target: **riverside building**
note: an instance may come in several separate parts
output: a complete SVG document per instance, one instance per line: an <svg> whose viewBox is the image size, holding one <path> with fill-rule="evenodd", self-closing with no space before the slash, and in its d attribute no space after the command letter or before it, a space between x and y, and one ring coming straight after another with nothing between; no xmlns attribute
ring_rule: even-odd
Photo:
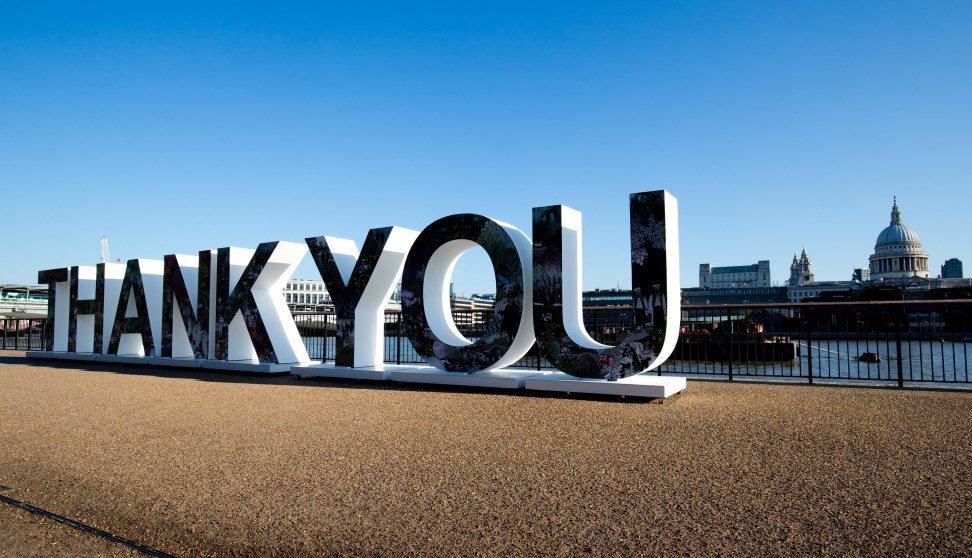
<svg viewBox="0 0 972 558"><path fill-rule="evenodd" d="M756 264L724 267L713 267L708 263L701 264L699 271L699 288L710 288L714 289L729 288L764 287L771 287L769 260L760 260Z"/></svg>
<svg viewBox="0 0 972 558"><path fill-rule="evenodd" d="M812 261L804 247L799 258L794 254L790 268L791 272L790 277L787 283L788 289L788 301L796 303L819 297L822 293L840 291L845 292L860 285L853 280L847 281L815 281ZM855 269L855 278L857 273Z"/></svg>
<svg viewBox="0 0 972 558"><path fill-rule="evenodd" d="M31 316L42 317L46 316L48 301L48 286L14 285L0 285L0 315L10 317L20 317Z"/></svg>
<svg viewBox="0 0 972 558"><path fill-rule="evenodd" d="M285 287L282 291L286 302L291 311L334 311L333 303L324 283L322 280L292 279L286 283Z"/></svg>
<svg viewBox="0 0 972 558"><path fill-rule="evenodd" d="M772 286L769 260L760 260L756 264L718 267L714 267L707 263L701 264L699 268L699 288L682 288L682 300L685 305L697 305L777 303L787 301L787 287Z"/></svg>
<svg viewBox="0 0 972 558"><path fill-rule="evenodd" d="M480 295L474 294L470 296L455 295L453 292L450 297L450 305L453 312L453 320L457 328L468 330L475 330L484 326L487 312L491 312L495 306L495 295Z"/></svg>
<svg viewBox="0 0 972 558"><path fill-rule="evenodd" d="M962 261L956 258L951 258L944 263L941 267L941 278L946 279L959 279L963 278L963 266Z"/></svg>

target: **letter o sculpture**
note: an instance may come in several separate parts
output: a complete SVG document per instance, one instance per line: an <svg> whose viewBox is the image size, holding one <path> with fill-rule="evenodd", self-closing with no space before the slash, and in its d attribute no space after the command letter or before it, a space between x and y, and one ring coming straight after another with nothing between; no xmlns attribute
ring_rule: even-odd
<svg viewBox="0 0 972 558"><path fill-rule="evenodd" d="M517 227L475 214L458 214L442 218L432 223L422 231L410 249L404 265L401 293L403 318L406 334L416 352L431 365L444 371L469 373L510 366L527 354L534 342L532 311L531 241ZM449 280L459 257L477 245L481 246L489 257L495 272L496 294L495 307L484 320L482 337L473 342L465 338L457 329L451 314Z"/></svg>

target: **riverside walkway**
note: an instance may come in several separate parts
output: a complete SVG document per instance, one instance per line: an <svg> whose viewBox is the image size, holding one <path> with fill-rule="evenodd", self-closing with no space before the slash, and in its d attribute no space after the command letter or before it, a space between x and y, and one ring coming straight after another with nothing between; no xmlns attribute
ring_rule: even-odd
<svg viewBox="0 0 972 558"><path fill-rule="evenodd" d="M216 373L26 360L19 352L0 350L0 484L10 488L2 494L172 555L264 556L331 555L618 555L960 555L972 548L972 392L958 391L691 380L685 393L662 404L363 383L252 377ZM131 555L132 549L0 503L0 555Z"/></svg>

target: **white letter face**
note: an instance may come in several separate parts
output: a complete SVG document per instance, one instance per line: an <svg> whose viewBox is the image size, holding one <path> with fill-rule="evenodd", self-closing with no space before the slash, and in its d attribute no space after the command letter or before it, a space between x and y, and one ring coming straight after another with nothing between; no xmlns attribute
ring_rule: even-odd
<svg viewBox="0 0 972 558"><path fill-rule="evenodd" d="M630 195L631 260L634 324L624 341L613 347L598 343L588 335L582 319L581 294L581 214L565 206L537 207L533 213L534 264L533 275L534 307L538 314L535 324L537 339L544 357L560 370L577 377L615 380L653 369L665 361L672 352L678 339L680 311L677 205L675 198L663 190Z"/></svg>
<svg viewBox="0 0 972 558"><path fill-rule="evenodd" d="M329 236L307 238L306 242L334 304L336 313L335 366L383 367L384 311L404 264L405 258L419 232L399 227L370 229L360 255L354 241Z"/></svg>
<svg viewBox="0 0 972 558"><path fill-rule="evenodd" d="M218 360L270 363L304 364L309 362L306 350L281 291L308 249L304 245L290 242L270 242L261 244L256 250L222 248L218 251L217 262L214 357Z"/></svg>
<svg viewBox="0 0 972 558"><path fill-rule="evenodd" d="M406 332L415 350L430 364L445 371L470 373L482 370L497 369L512 365L528 352L534 341L531 306L532 302L530 255L532 248L529 238L513 226L474 214L460 214L442 218L426 227L416 240L407 257L402 280L402 309ZM472 344L459 333L452 319L448 296L448 286L453 268L460 256L476 244L484 248L493 263L496 282L496 306L484 321L484 335Z"/></svg>

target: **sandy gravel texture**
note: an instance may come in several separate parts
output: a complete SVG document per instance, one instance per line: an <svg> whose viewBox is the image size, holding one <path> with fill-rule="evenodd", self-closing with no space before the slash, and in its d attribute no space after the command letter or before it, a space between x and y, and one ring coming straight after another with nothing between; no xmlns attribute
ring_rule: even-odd
<svg viewBox="0 0 972 558"><path fill-rule="evenodd" d="M7 353L0 357L0 484L14 486L17 498L177 555L262 556L317 555L449 556L490 555L797 555L961 555L972 546L972 393L692 381L684 394L659 404L279 378L274 379L136 368L44 364ZM13 540L36 538L37 523L0 505L1 536ZM61 545L78 544L79 554L98 553L81 538L62 529L50 536Z"/></svg>
<svg viewBox="0 0 972 558"><path fill-rule="evenodd" d="M15 507L0 503L0 557L39 558L90 556L109 557L114 558L143 556L124 546L100 539L54 521L26 512Z"/></svg>

